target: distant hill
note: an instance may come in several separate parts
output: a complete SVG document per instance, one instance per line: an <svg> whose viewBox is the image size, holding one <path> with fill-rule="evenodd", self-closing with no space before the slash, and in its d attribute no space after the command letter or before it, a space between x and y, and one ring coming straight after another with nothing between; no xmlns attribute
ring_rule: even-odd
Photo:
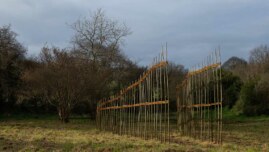
<svg viewBox="0 0 269 152"><path fill-rule="evenodd" d="M222 66L223 69L230 70L234 69L236 66L241 65L247 65L247 61L241 58L235 57L236 56L229 58Z"/></svg>

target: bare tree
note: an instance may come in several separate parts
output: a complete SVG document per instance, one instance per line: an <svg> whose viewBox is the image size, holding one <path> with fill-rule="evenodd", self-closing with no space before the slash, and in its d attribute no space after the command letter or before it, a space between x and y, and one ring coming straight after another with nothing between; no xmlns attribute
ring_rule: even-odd
<svg viewBox="0 0 269 152"><path fill-rule="evenodd" d="M106 17L104 12L101 8L96 11L88 18L80 19L71 26L76 32L75 36L74 36L72 41L76 48L79 50L95 63L96 62L102 60L106 60L110 59L114 57L118 54L120 44L122 43L125 37L131 33L128 27L124 24L122 24L115 20L112 20Z"/></svg>
<svg viewBox="0 0 269 152"><path fill-rule="evenodd" d="M75 52L78 56L83 57L90 60L92 68L95 72L100 74L103 73L103 82L107 82L106 86L101 87L102 94L106 93L109 94L110 90L119 89L120 87L119 82L113 81L125 75L123 68L130 65L130 61L126 57L120 50L120 47L123 43L125 37L131 34L130 29L123 23L118 22L117 20L113 20L107 17L102 9L98 9L97 11L93 13L88 17L86 17L75 22L71 27L75 30L75 34L72 40L72 42L76 51Z"/></svg>
<svg viewBox="0 0 269 152"><path fill-rule="evenodd" d="M249 63L249 72L251 76L255 76L259 75L263 73L269 72L269 49L266 45L264 46L262 45L254 49L250 52Z"/></svg>
<svg viewBox="0 0 269 152"><path fill-rule="evenodd" d="M260 46L254 49L250 52L250 60L249 58L250 63L262 64L266 62L267 62L267 61L269 57L269 49L266 45L262 46L264 45Z"/></svg>

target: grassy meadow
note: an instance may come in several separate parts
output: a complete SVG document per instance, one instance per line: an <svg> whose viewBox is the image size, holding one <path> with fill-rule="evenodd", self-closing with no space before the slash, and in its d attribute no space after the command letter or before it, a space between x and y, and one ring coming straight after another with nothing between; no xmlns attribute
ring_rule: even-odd
<svg viewBox="0 0 269 152"><path fill-rule="evenodd" d="M145 140L135 137L121 136L107 132L102 132L97 129L93 120L79 118L71 119L71 122L67 124L63 124L57 120L57 117L51 116L25 117L20 117L0 118L0 151L90 151L88 152L95 151L105 152L116 151L142 151L150 151L154 152L163 151L225 151L269 151L269 117L263 116L250 118L242 116L234 116L232 112L225 111L225 119L223 127L223 144L220 146L195 140L185 137L181 137L176 134L172 134L173 142L169 143L162 143L156 140Z"/></svg>

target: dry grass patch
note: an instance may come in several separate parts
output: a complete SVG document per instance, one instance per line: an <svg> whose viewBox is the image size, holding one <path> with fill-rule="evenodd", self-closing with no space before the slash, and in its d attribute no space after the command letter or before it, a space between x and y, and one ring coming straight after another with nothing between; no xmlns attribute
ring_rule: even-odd
<svg viewBox="0 0 269 152"><path fill-rule="evenodd" d="M250 122L245 122L244 124L232 123L225 125L224 130L224 142L222 146L212 144L207 142L203 142L185 137L181 137L177 134L171 134L172 138L171 143L162 143L156 140L144 140L135 137L121 136L107 132L102 132L96 129L94 121L85 120L73 120L68 124L63 124L55 119L45 119L41 120L37 119L24 119L20 120L10 119L0 120L0 151L98 151L103 152L118 151L122 151L126 152L131 151L150 151L154 152L169 151L173 152L174 151L257 151L268 150L269 136L268 131L269 121L252 123Z"/></svg>

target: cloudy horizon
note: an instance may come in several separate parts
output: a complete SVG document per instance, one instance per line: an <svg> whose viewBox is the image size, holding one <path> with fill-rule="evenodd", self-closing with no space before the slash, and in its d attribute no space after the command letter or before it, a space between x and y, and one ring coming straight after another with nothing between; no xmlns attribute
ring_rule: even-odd
<svg viewBox="0 0 269 152"><path fill-rule="evenodd" d="M126 38L122 49L125 54L134 61L141 65L148 65L152 60L161 50L162 45L168 42L169 60L179 64L183 64L188 68L193 65L200 62L212 51L220 46L223 55L222 62L233 56L237 56L241 58L247 59L251 49L263 44L268 44L269 36L269 3L265 0L239 0L235 1L231 0L216 1L210 0L196 1L192 0L148 1L126 1L114 0L110 1L84 0L75 0L57 1L49 0L45 1L25 0L10 0L8 1L1 1L0 10L0 26L11 24L11 28L19 35L18 40L28 48L28 56L37 55L44 44L56 46L63 48L70 46L70 40L75 32L68 26L80 18L89 16L90 12L96 11L98 8L102 8L108 17L125 23L131 29L132 34Z"/></svg>

